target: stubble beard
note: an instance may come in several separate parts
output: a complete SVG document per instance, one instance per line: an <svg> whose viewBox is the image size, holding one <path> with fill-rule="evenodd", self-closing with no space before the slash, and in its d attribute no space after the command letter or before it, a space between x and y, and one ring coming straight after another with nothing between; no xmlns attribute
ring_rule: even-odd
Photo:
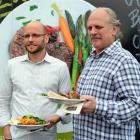
<svg viewBox="0 0 140 140"><path fill-rule="evenodd" d="M40 52L44 49L45 45L43 44L42 44L38 46L39 47L34 50L27 49L29 48L27 46L26 48L27 52L31 54L36 54Z"/></svg>

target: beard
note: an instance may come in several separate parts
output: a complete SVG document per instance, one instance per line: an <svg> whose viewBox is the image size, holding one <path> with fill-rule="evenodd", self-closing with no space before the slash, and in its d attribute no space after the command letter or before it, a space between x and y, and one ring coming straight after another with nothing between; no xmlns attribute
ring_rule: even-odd
<svg viewBox="0 0 140 140"><path fill-rule="evenodd" d="M45 46L43 42L42 44L39 45L29 44L26 46L25 47L28 53L32 54L36 54L40 52L44 49Z"/></svg>

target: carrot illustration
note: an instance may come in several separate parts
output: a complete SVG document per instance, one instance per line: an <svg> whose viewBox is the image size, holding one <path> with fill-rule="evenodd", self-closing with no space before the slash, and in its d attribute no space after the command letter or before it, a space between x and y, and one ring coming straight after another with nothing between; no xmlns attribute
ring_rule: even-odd
<svg viewBox="0 0 140 140"><path fill-rule="evenodd" d="M68 24L64 16L56 3L54 3L51 5L54 10L58 13L59 17L59 24L62 35L64 40L69 47L73 54L74 52L74 42L72 36L70 32L70 30L68 26Z"/></svg>

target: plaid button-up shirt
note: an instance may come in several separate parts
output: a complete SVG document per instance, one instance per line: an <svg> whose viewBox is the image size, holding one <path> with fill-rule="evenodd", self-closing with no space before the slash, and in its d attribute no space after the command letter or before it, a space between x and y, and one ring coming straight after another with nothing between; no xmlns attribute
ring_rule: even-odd
<svg viewBox="0 0 140 140"><path fill-rule="evenodd" d="M140 113L140 66L136 59L127 51L122 48L121 44L118 39L111 45L98 55L96 55L94 50L88 59L79 79L78 84L78 93L81 95L90 95L95 97L97 103L95 112L87 114L74 115L73 119L74 127L74 139L77 140L135 140L135 121Z"/></svg>

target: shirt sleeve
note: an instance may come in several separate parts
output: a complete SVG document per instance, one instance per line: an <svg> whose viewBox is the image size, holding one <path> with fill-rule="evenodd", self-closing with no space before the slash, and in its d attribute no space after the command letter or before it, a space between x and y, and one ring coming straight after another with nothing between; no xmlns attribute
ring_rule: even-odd
<svg viewBox="0 0 140 140"><path fill-rule="evenodd" d="M128 121L137 119L140 113L140 65L135 61L128 59L130 60L123 61L122 65L120 67L114 77L113 82L115 89L114 94L117 94L118 98L117 100L109 100L97 99L97 103L95 113L96 114L104 117L102 118L109 123L114 123L118 125L118 126L122 124L123 123L128 122Z"/></svg>
<svg viewBox="0 0 140 140"><path fill-rule="evenodd" d="M9 75L9 71L8 69L9 65L6 69L5 71L4 69L3 78L4 80L1 82L0 87L0 127L3 127L9 123L11 116L10 111L11 113L10 109L11 97L12 89L12 85Z"/></svg>
<svg viewBox="0 0 140 140"><path fill-rule="evenodd" d="M61 120L62 124L66 124L70 122L71 122L71 118L72 118L71 114L66 113L68 114L64 113L66 112L62 112L61 108L63 108L63 106L62 104L58 110L57 110L56 114L60 116L61 118Z"/></svg>
<svg viewBox="0 0 140 140"><path fill-rule="evenodd" d="M69 70L66 63L64 63L60 69L59 74L60 78L59 83L59 93L67 93L71 90L71 86L70 75Z"/></svg>
<svg viewBox="0 0 140 140"><path fill-rule="evenodd" d="M63 64L61 68L60 69L60 73L59 71L60 76L59 87L59 93L67 93L71 91L71 84L69 70L66 63L64 63L64 66ZM60 116L61 118L61 122L64 124L69 123L71 120L71 115L65 113L61 111L61 109L62 105L57 111L56 114Z"/></svg>

